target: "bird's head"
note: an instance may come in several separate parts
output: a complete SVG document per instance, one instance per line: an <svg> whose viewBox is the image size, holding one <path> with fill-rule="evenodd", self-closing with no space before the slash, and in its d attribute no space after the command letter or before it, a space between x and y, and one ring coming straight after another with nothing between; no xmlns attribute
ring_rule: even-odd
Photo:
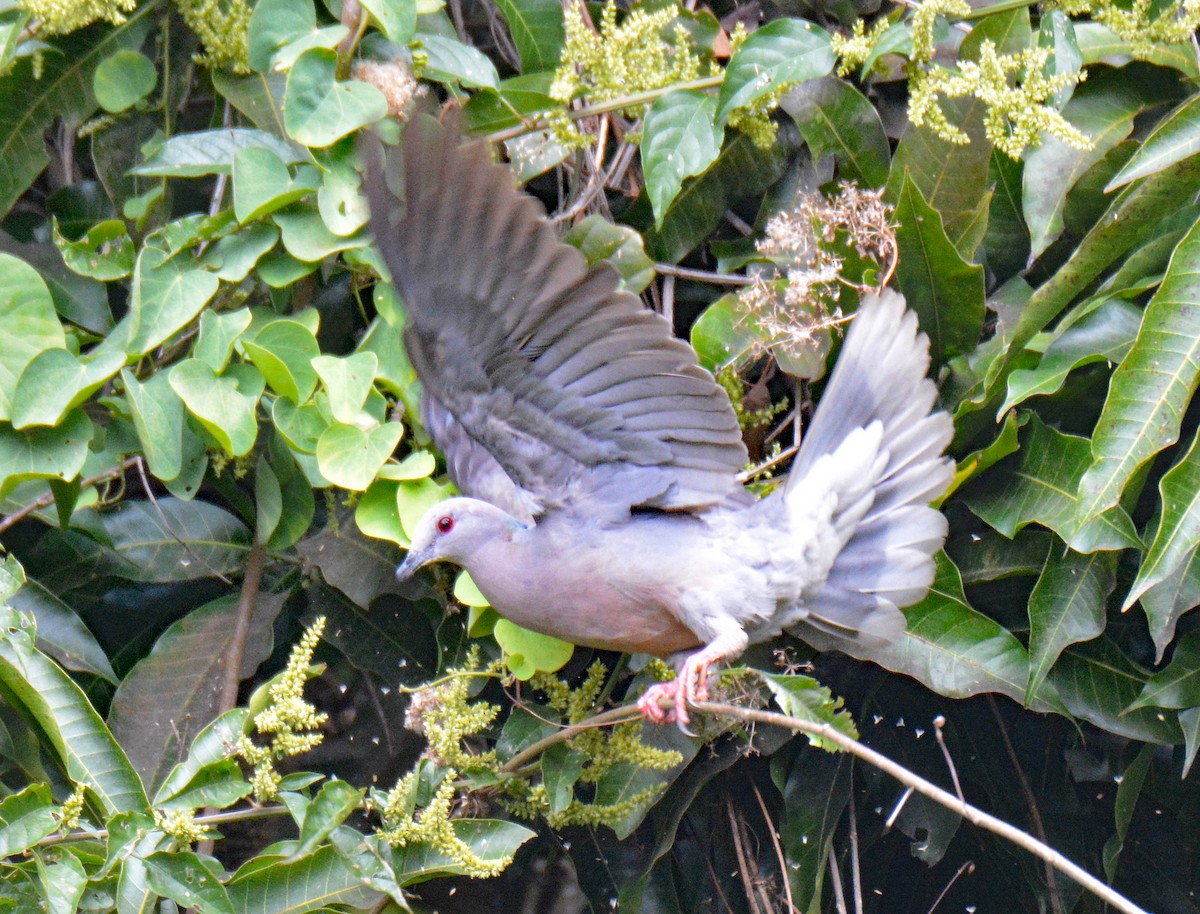
<svg viewBox="0 0 1200 914"><path fill-rule="evenodd" d="M511 539L514 531L525 527L502 510L484 501L465 497L455 497L436 504L423 515L416 526L407 556L396 572L397 579L403 583L425 565L446 560L469 568L471 558L482 547L499 539Z"/></svg>

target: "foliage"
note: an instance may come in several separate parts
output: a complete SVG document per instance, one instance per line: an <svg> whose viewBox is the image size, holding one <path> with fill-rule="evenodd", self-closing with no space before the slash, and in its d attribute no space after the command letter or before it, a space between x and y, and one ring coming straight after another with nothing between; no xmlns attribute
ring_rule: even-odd
<svg viewBox="0 0 1200 914"><path fill-rule="evenodd" d="M355 137L369 129L392 141L409 106L457 105L464 128L492 137L590 261L610 260L628 285L673 317L736 400L759 481L780 470L861 292L894 276L928 333L943 405L955 418L956 485L942 503L952 531L933 587L894 646L819 654L793 640L754 649L745 662L775 674L725 677L726 697L827 724L948 785L943 744L967 798L1036 834L1149 909L1192 910L1200 707L1198 680L1200 382L1200 130L1195 3L1095 0L1034 4L763 4L764 22L740 22L734 2L561 5L557 0L300 2L23 0L0 6L0 454L0 909L105 912L461 909L481 903L463 876L493 876L494 909L755 910L832 910L845 873L860 873L869 910L924 910L1003 897L1011 910L1087 908L1076 887L925 802L805 738L709 720L700 740L605 709L641 693L655 665L576 649L501 621L468 579L440 571L401 591L391 575L423 510L453 490L419 420L419 389L402 342L404 316L367 231Z"/></svg>

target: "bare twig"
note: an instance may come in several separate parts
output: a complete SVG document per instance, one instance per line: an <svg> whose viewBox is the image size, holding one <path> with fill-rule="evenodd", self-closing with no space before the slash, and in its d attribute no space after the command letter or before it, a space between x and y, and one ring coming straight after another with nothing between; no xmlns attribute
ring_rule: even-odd
<svg viewBox="0 0 1200 914"><path fill-rule="evenodd" d="M54 504L55 498L52 492L48 492L39 498L10 514L0 518L0 534L8 529L35 511ZM81 491L99 483L123 476L127 471L137 465L140 458L136 456L125 459L117 466L81 480L80 485Z"/></svg>
<svg viewBox="0 0 1200 914"><path fill-rule="evenodd" d="M236 706L238 689L241 681L241 666L250 632L252 618L256 604L267 552L266 548L256 536L253 541L247 558L244 577L239 597L231 644L224 658L218 715L230 710Z"/></svg>
<svg viewBox="0 0 1200 914"><path fill-rule="evenodd" d="M745 898L752 914L760 914L760 907L755 897L754 885L750 868L750 861L745 851L744 844L744 830L735 813L731 798L726 796L726 810L729 821L732 839L738 866L738 875L741 881ZM769 910L761 914L770 914Z"/></svg>
<svg viewBox="0 0 1200 914"><path fill-rule="evenodd" d="M944 716L939 715L933 720L936 740L941 750L949 771L956 794L960 800L965 800L956 769L944 738L944 729L946 721Z"/></svg>
<svg viewBox="0 0 1200 914"><path fill-rule="evenodd" d="M667 263L655 263L655 269L659 274L714 285L737 286L745 286L753 284L753 279L741 274L724 274L682 267Z"/></svg>
<svg viewBox="0 0 1200 914"><path fill-rule="evenodd" d="M789 912L799 913L794 904L788 876L788 870L785 857L780 843L780 839L761 793L756 785L752 783L752 789L755 797L767 826L768 831L781 873L785 899Z"/></svg>
<svg viewBox="0 0 1200 914"><path fill-rule="evenodd" d="M967 861L961 865L954 875L949 880L929 910L928 914L932 914L940 904L957 880L965 873L969 875L974 872L975 866L972 861Z"/></svg>
<svg viewBox="0 0 1200 914"><path fill-rule="evenodd" d="M854 896L855 914L864 914L860 857L857 816L853 793L851 792L849 798L849 807L848 811L849 821L850 854L851 874L851 883Z"/></svg>
<svg viewBox="0 0 1200 914"><path fill-rule="evenodd" d="M849 914L848 910L839 866L834 848L831 843L827 857L834 896L835 904L838 914Z"/></svg>

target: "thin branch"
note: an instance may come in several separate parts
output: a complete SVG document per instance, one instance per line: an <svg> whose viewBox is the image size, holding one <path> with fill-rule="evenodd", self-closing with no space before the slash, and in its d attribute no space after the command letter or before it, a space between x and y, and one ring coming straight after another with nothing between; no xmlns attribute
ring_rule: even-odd
<svg viewBox="0 0 1200 914"><path fill-rule="evenodd" d="M1146 914L1148 913L1054 849L1018 828L957 798L951 793L914 773L891 759L845 735L827 724L815 724L779 713L712 702L697 702L692 706L700 712L742 721L769 724L817 736L838 746L847 752L890 775L902 784L946 807L957 812L974 825L984 828L1008 840L1050 864L1085 888L1125 914Z"/></svg>
<svg viewBox="0 0 1200 914"><path fill-rule="evenodd" d="M656 263L654 267L656 272L665 276L672 276L682 279L715 285L736 286L747 286L753 284L753 279L741 274L725 274L682 267L667 263Z"/></svg>
<svg viewBox="0 0 1200 914"><path fill-rule="evenodd" d="M230 647L224 658L218 716L234 708L237 704L237 696L241 678L241 666L250 632L252 618L256 604L266 557L266 548L256 536L253 541L247 558L244 578L241 589Z"/></svg>
<svg viewBox="0 0 1200 914"><path fill-rule="evenodd" d="M958 879L964 874L973 874L975 867L974 861L965 861L959 868L944 887L942 891L929 909L928 914L932 914L940 904Z"/></svg>
<svg viewBox="0 0 1200 914"><path fill-rule="evenodd" d="M965 800L955 766L944 738L944 729L946 722L944 715L938 715L934 720L935 736L948 768L956 794L960 800ZM1044 838L1044 834L1039 834L1039 838Z"/></svg>
<svg viewBox="0 0 1200 914"><path fill-rule="evenodd" d="M785 461L795 455L799 449L799 445L792 445L768 460L750 469L738 474L736 478L739 483L744 483L754 478L763 472Z"/></svg>
<svg viewBox="0 0 1200 914"><path fill-rule="evenodd" d="M786 903L790 914L800 914L794 904L786 861L780 842L780 838L761 793L756 785L752 781L751 786L755 797L768 828L768 832L772 843L780 869Z"/></svg>
<svg viewBox="0 0 1200 914"><path fill-rule="evenodd" d="M232 822L284 816L290 814L288 807L281 805L273 806L253 806L237 810L195 816L194 822L201 826L217 825ZM108 829L78 830L49 836L36 843L34 847L43 847L78 841L106 840L110 834Z"/></svg>
<svg viewBox="0 0 1200 914"><path fill-rule="evenodd" d="M840 870L835 851L831 842L827 856L834 896L835 906L838 914L849 914L844 891Z"/></svg>
<svg viewBox="0 0 1200 914"><path fill-rule="evenodd" d="M641 719L643 715L633 706L622 706L593 716L576 724L568 726L536 742L514 756L499 769L504 773L513 773L553 745L568 740L585 731L598 727L618 724Z"/></svg>
<svg viewBox="0 0 1200 914"><path fill-rule="evenodd" d="M54 504L55 498L52 492L47 492L39 498L10 514L0 518L0 533L5 531L35 511ZM81 491L99 483L120 477L137 465L140 457L128 457L117 466L81 480L80 485Z"/></svg>

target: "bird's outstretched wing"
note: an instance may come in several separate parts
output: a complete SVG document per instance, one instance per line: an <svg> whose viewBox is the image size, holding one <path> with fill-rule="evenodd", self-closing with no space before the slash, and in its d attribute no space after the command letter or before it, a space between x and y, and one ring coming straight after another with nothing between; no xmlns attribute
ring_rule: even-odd
<svg viewBox="0 0 1200 914"><path fill-rule="evenodd" d="M619 518L636 506L682 509L719 503L738 490L734 476L748 459L728 396L699 365L692 347L674 337L667 322L619 287L619 275L606 263L589 268L578 250L560 241L535 200L517 190L509 169L492 162L484 143L468 142L426 115L409 122L400 146L367 170L373 232L410 318L405 344L424 385L423 409L428 429L446 455L452 477L464 493L485 499L524 520L556 507L575 507L601 518Z"/></svg>

